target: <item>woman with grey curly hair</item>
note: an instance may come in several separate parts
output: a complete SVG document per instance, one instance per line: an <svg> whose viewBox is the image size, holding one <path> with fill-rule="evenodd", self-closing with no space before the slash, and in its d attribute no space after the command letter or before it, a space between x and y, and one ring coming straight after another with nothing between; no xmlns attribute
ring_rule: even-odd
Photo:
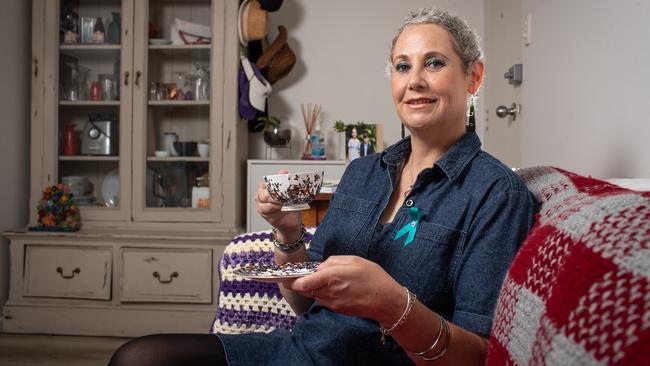
<svg viewBox="0 0 650 366"><path fill-rule="evenodd" d="M300 318L291 330L277 329L268 334L154 335L130 341L115 354L111 364L166 365L178 364L247 365L399 365L407 364L476 365L484 364L494 310L501 283L512 259L533 223L536 204L520 178L506 166L481 150L478 135L466 129L467 100L481 87L484 68L476 35L462 19L437 9L427 8L410 12L391 42L389 68L392 96L398 117L411 134L382 152L361 157L351 162L337 188L326 216L317 229L308 249L305 244L305 231L300 212L281 210L281 204L273 200L262 182L256 196L257 210L274 228L275 262L281 264L314 260L322 262L314 273L282 282L279 290Z"/></svg>

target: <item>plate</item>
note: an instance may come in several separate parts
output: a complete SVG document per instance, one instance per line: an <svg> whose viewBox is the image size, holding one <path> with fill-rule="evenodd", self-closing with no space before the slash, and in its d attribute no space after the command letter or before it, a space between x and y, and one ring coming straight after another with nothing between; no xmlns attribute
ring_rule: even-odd
<svg viewBox="0 0 650 366"><path fill-rule="evenodd" d="M169 39L159 38L151 38L153 39L149 39L149 44L154 45L168 45L172 43L173 42Z"/></svg>
<svg viewBox="0 0 650 366"><path fill-rule="evenodd" d="M234 274L241 277L262 282L281 282L287 279L296 278L311 274L315 272L320 262L314 261L305 262L287 263L281 265L275 264L253 264L242 267L233 271Z"/></svg>
<svg viewBox="0 0 650 366"><path fill-rule="evenodd" d="M120 182L119 181L119 169L115 168L108 173L104 178L101 185L101 195L103 199L106 206L112 208L118 207L119 201Z"/></svg>

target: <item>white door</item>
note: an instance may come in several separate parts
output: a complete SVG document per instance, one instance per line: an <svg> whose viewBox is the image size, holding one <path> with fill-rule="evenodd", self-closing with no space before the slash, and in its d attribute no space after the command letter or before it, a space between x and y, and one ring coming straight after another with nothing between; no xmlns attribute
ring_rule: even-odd
<svg viewBox="0 0 650 366"><path fill-rule="evenodd" d="M478 122L478 128L483 128L483 148L506 164L511 167L521 167L520 126L524 115L519 113L514 117L510 115L500 119L496 114L496 109L500 106L511 107L513 103L519 105L520 101L521 90L519 85L511 84L503 76L512 65L522 63L522 27L523 23L520 0L491 0L486 2L485 11L485 34L484 41L486 64L486 74L482 94L486 111L483 125ZM525 64L524 66L524 80L525 84ZM524 105L521 110L525 111Z"/></svg>

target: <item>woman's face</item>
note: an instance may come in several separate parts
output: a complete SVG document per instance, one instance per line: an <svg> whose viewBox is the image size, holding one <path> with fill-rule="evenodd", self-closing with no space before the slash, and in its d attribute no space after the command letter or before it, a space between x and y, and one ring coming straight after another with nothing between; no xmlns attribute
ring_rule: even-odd
<svg viewBox="0 0 650 366"><path fill-rule="evenodd" d="M399 117L411 132L431 130L444 131L442 130L457 131L465 128L465 116L468 96L478 90L482 79L483 67L482 62L475 62L470 75L465 73L461 59L454 49L448 32L443 28L434 24L412 25L404 29L393 48L391 82L393 100Z"/></svg>
<svg viewBox="0 0 650 366"><path fill-rule="evenodd" d="M356 138L357 136L357 132L356 128L353 128L351 132L351 134L352 138Z"/></svg>

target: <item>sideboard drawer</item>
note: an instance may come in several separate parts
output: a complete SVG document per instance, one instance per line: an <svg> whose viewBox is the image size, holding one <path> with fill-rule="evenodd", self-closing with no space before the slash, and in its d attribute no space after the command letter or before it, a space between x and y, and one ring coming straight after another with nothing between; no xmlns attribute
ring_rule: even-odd
<svg viewBox="0 0 650 366"><path fill-rule="evenodd" d="M212 251L208 249L147 248L122 248L122 282L121 302L172 302L195 303L212 303Z"/></svg>
<svg viewBox="0 0 650 366"><path fill-rule="evenodd" d="M35 245L25 245L25 277L24 296L94 299L110 300L111 292L112 262L112 247L91 247Z"/></svg>

